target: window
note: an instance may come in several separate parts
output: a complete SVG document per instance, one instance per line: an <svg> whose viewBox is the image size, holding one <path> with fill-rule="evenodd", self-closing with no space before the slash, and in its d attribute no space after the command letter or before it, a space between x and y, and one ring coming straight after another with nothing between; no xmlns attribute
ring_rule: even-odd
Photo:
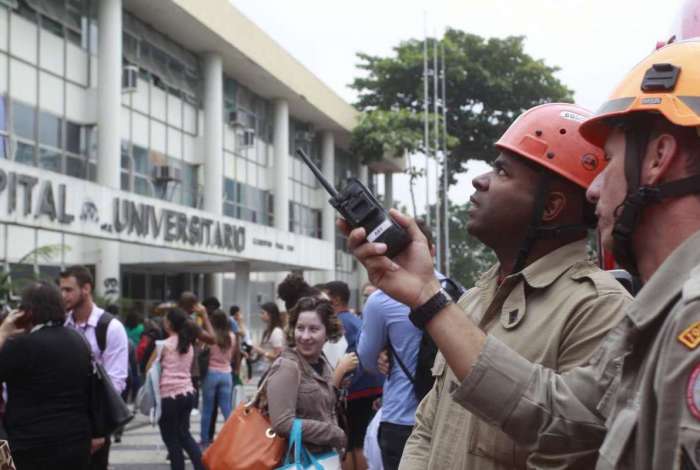
<svg viewBox="0 0 700 470"><path fill-rule="evenodd" d="M19 137L34 140L35 138L35 108L18 101L13 101L13 129L15 134Z"/></svg>
<svg viewBox="0 0 700 470"><path fill-rule="evenodd" d="M34 156L34 145L27 144L23 142L19 141L17 143L16 141L15 161L26 164L31 165L35 165Z"/></svg>
<svg viewBox="0 0 700 470"><path fill-rule="evenodd" d="M322 212L321 210L308 207L293 201L289 201L289 231L295 233L316 238L322 238Z"/></svg>
<svg viewBox="0 0 700 470"><path fill-rule="evenodd" d="M62 119L46 112L40 111L39 114L39 131L38 140L40 144L49 145L56 148L62 148L62 141L61 137L62 129Z"/></svg>
<svg viewBox="0 0 700 470"><path fill-rule="evenodd" d="M227 216L251 222L269 226L273 225L273 219L272 214L274 206L272 196L269 192L225 177L224 182L224 203L223 212Z"/></svg>
<svg viewBox="0 0 700 470"><path fill-rule="evenodd" d="M62 156L60 151L50 149L41 147L39 150L39 167L60 173L62 172Z"/></svg>
<svg viewBox="0 0 700 470"><path fill-rule="evenodd" d="M87 0L18 0L18 11L22 16L39 25L43 29L69 41L80 47L87 49L90 41L86 40L88 31L87 25L90 20L90 10Z"/></svg>

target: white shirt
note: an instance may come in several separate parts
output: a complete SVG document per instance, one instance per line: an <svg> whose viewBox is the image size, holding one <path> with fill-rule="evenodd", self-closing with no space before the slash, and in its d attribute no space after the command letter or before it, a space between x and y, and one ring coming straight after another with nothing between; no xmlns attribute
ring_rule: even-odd
<svg viewBox="0 0 700 470"><path fill-rule="evenodd" d="M73 328L82 333L90 345L95 359L102 364L110 378L115 389L120 393L125 389L128 372L128 338L123 324L117 319L109 323L106 336L106 346L103 354L99 348L96 336L96 327L100 318L105 312L93 303L92 310L86 322L79 324L75 323L72 310L68 314L64 325Z"/></svg>

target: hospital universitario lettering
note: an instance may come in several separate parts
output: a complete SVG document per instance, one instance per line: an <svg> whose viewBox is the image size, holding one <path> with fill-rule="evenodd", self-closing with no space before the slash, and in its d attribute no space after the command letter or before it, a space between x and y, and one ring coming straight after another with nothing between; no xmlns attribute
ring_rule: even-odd
<svg viewBox="0 0 700 470"><path fill-rule="evenodd" d="M133 235L145 239L162 240L168 243L185 243L195 247L203 247L240 252L245 249L246 232L244 227L210 218L142 202L136 202L126 197L113 197L111 208L99 207L87 199L83 203L79 216L81 221L99 223L99 229L105 233ZM0 195L5 194L7 215L17 214L24 217L45 218L52 222L67 226L75 224L76 214L69 212L69 201L69 197L75 197L65 183L57 184L55 190L52 180L41 180L34 176L0 170ZM99 212L106 211L112 215L105 220Z"/></svg>

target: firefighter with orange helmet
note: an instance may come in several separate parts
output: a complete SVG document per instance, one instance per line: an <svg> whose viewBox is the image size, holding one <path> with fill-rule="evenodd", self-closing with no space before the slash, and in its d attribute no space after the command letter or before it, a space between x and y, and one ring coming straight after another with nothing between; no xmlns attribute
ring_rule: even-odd
<svg viewBox="0 0 700 470"><path fill-rule="evenodd" d="M602 150L586 141L578 134L581 123L592 113L572 104L547 104L525 111L494 144L500 152L492 171L473 179L475 190L469 212L468 231L496 253L498 261L461 300L460 304L483 329L534 362L564 372L584 363L597 348L598 343L621 318L623 307L632 300L614 279L587 260L587 231L595 222L593 206L585 200L585 190L606 165ZM400 468L406 470L533 468L587 467L595 463L596 453L561 452L554 456L528 452L497 428L471 414L451 399L450 392L458 383L442 356L438 354L433 371L437 378L435 385L417 409L413 431L404 449Z"/></svg>
<svg viewBox="0 0 700 470"><path fill-rule="evenodd" d="M638 272L645 285L586 365L561 373L514 351L497 335L484 333L476 322L443 294L434 276L424 241L412 220L394 212L395 219L407 228L413 241L403 253L389 261L384 255L386 247L365 241L361 228L349 233L348 244L357 258L367 267L371 283L412 308L411 319L430 333L455 376L451 398L488 424L501 430L526 449L547 454L599 451L595 469L700 469L700 136L700 41L680 41L658 49L632 69L594 118L586 120L579 130L588 141L604 147L607 165L588 188L589 200L594 201L604 244L614 248L618 260L627 268Z"/></svg>

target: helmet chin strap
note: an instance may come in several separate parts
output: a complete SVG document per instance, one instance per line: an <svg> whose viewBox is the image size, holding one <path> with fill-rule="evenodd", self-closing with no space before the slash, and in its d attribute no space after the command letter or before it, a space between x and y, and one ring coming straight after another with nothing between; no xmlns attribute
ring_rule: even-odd
<svg viewBox="0 0 700 470"><path fill-rule="evenodd" d="M651 122L647 120L641 120L632 127L625 129L625 176L628 188L626 196L622 203L616 208L615 213L616 218L612 233L613 239L613 253L616 261L633 276L639 276L636 256L634 252L632 240L634 231L639 223L643 209L648 205L660 202L665 199L683 196L694 193L700 193L700 175L696 175L654 186L641 186L641 167L651 130Z"/></svg>
<svg viewBox="0 0 700 470"><path fill-rule="evenodd" d="M546 170L542 169L539 172L539 182L534 204L530 223L528 227L527 233L521 244L512 270L510 274L514 274L522 270L526 267L528 257L533 247L537 240L550 239L556 239L569 233L586 231L590 227L586 223L551 226L543 227L542 219L549 190L551 181L551 177ZM585 219L585 213L581 217Z"/></svg>

